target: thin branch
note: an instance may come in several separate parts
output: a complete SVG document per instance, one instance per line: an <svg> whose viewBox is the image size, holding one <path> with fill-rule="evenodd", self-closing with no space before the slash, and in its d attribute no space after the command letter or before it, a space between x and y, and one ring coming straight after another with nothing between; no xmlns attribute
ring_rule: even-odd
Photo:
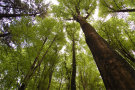
<svg viewBox="0 0 135 90"><path fill-rule="evenodd" d="M0 4L0 7L9 8L21 9L24 9L20 7L19 7L7 6L9 5L5 6Z"/></svg>
<svg viewBox="0 0 135 90"><path fill-rule="evenodd" d="M76 19L72 19L68 18L70 19L64 19L67 20L74 20Z"/></svg>
<svg viewBox="0 0 135 90"><path fill-rule="evenodd" d="M37 61L41 53L41 51L42 51L45 44L48 38L46 37L38 53L31 67L32 70L34 68Z"/></svg>
<svg viewBox="0 0 135 90"><path fill-rule="evenodd" d="M25 82L29 82L28 81L31 77L35 71L34 72L35 67L35 63L36 64L41 53L41 51L43 48L47 40L47 36L43 43L38 53L38 54L35 59L29 71L25 77L24 78L22 82L22 85L18 88L21 89L22 87L25 88L27 83Z"/></svg>
<svg viewBox="0 0 135 90"><path fill-rule="evenodd" d="M39 62L37 66L37 67L40 66L41 63L46 55L53 44L57 36L58 35L56 35L48 48ZM35 68L36 70L36 67Z"/></svg>
<svg viewBox="0 0 135 90"><path fill-rule="evenodd" d="M111 8L106 2L105 0L104 1L104 3L101 3L106 7L107 7L112 10L114 11L116 9Z"/></svg>
<svg viewBox="0 0 135 90"><path fill-rule="evenodd" d="M135 9L125 9L121 10L118 10L108 11L113 13L116 12L135 12Z"/></svg>

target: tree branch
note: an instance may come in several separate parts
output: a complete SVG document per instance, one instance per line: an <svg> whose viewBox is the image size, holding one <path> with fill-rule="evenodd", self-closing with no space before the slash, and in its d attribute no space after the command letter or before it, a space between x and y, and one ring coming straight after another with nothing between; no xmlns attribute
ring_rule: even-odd
<svg viewBox="0 0 135 90"><path fill-rule="evenodd" d="M105 0L104 1L104 3L102 3L104 6L114 11L116 9L114 9L109 6L108 5L105 1Z"/></svg>
<svg viewBox="0 0 135 90"><path fill-rule="evenodd" d="M28 16L36 16L37 14L38 13L30 14L4 14L0 13L0 19L3 18L15 17Z"/></svg>
<svg viewBox="0 0 135 90"><path fill-rule="evenodd" d="M109 11L110 12L135 12L135 9L125 9L121 10L117 10Z"/></svg>
<svg viewBox="0 0 135 90"><path fill-rule="evenodd" d="M83 17L86 19L90 16L92 12L96 7L94 7L89 13L88 11L86 17Z"/></svg>
<svg viewBox="0 0 135 90"><path fill-rule="evenodd" d="M10 35L10 33L5 33L7 34L0 34L0 37L4 37Z"/></svg>
<svg viewBox="0 0 135 90"><path fill-rule="evenodd" d="M113 0L116 6L116 7L120 9L120 8L117 4L115 0Z"/></svg>

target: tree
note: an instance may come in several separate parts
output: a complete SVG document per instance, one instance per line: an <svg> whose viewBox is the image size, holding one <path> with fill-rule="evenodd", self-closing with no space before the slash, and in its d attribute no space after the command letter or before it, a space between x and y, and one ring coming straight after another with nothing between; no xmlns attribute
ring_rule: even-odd
<svg viewBox="0 0 135 90"><path fill-rule="evenodd" d="M71 90L76 90L76 43L79 32L78 34L77 30L79 29L77 25L78 24L73 23L69 24L67 22L66 26L66 30L70 40L72 41L72 71L71 84Z"/></svg>
<svg viewBox="0 0 135 90"><path fill-rule="evenodd" d="M57 13L57 16L63 16L63 18L68 19L66 18L71 18L79 23L85 35L86 41L92 53L99 70L105 84L107 90L108 89L135 89L135 76L134 78L135 73L134 69L117 53L111 48L110 47L106 41L101 37L99 35L96 31L86 20L90 15L94 9L94 8L96 5L96 1L85 0L69 0L67 1L63 0L59 0L59 6L55 6L54 11ZM55 11L56 10L57 8L57 11Z"/></svg>

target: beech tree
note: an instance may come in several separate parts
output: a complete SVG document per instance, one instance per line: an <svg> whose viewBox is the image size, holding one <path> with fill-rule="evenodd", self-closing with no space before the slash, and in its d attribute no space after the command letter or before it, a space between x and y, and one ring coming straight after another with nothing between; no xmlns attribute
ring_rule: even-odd
<svg viewBox="0 0 135 90"><path fill-rule="evenodd" d="M96 6L96 0L58 0L59 2L59 6L55 6L53 7L55 12L56 12L56 16L60 17L60 16L64 18L65 19L71 19L77 21L80 25L85 35L86 41L93 55L93 57L96 63L101 75L107 90L108 89L112 90L115 89L135 89L135 70L116 52L112 49L109 45L96 31L92 25L87 22L88 17L89 17L95 8Z"/></svg>

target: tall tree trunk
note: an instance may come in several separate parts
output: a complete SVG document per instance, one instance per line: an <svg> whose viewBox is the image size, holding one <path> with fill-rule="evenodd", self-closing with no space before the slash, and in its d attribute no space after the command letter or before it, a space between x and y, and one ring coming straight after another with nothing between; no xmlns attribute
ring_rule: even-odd
<svg viewBox="0 0 135 90"><path fill-rule="evenodd" d="M73 55L72 53L73 57L72 55L72 71L71 84L71 90L76 90L76 83L75 78L76 80L76 63L75 50L75 42L74 35L73 33L73 37L72 44L73 42L72 51Z"/></svg>
<svg viewBox="0 0 135 90"><path fill-rule="evenodd" d="M92 26L88 23L87 22L83 17L79 16L77 18L77 22L79 22L84 33L85 34L86 42L92 53L96 63L101 75L104 82L105 86L107 90L135 90L135 70L119 55L114 51L113 51L105 40L101 37L99 35Z"/></svg>

